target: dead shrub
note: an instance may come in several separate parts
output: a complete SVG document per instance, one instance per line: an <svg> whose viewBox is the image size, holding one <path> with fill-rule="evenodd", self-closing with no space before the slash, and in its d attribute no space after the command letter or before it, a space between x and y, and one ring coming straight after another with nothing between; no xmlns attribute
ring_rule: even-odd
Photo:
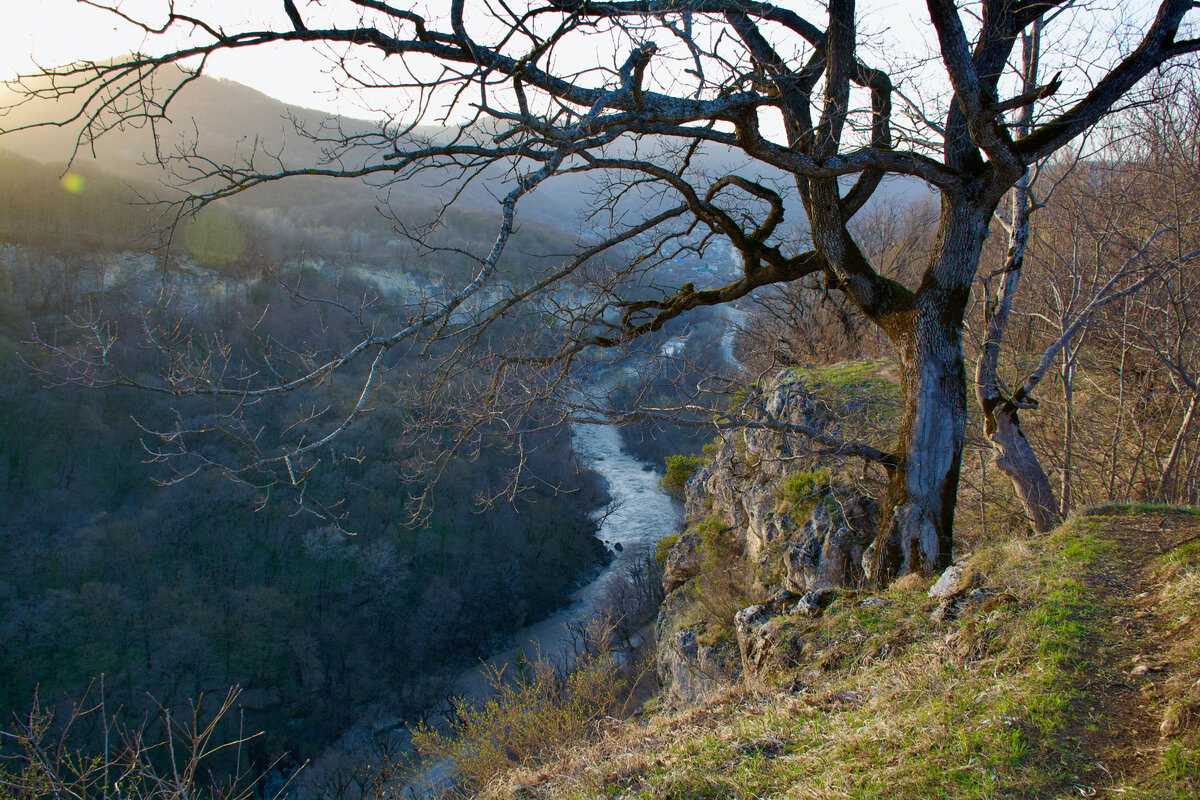
<svg viewBox="0 0 1200 800"><path fill-rule="evenodd" d="M441 763L454 775L456 787L466 792L476 792L518 766L528 767L543 763L565 746L589 736L600 719L620 711L629 691L618 659L609 646L613 627L606 619L591 623L588 630L589 645L566 670L557 669L551 660L541 657L521 662L516 670L495 669L488 677L493 697L480 705L459 704L455 728L447 734L422 724L413 731L413 746L426 764Z"/></svg>

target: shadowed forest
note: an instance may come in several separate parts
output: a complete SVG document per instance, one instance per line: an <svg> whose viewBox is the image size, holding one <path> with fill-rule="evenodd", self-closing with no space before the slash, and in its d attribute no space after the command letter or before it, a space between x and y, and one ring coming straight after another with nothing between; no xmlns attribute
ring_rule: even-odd
<svg viewBox="0 0 1200 800"><path fill-rule="evenodd" d="M116 387L99 390L49 384L34 372L50 357L30 341L33 331L64 346L80 333L71 322L98 308L119 329L136 330L163 287L180 292L189 330L226 332L230 349L249 347L253 320L292 342L323 340L336 349L389 303L374 285L343 278L335 287L312 265L267 273L273 248L341 259L353 234L320 209L325 227L302 242L255 235L221 217L203 218L183 234L193 255L186 270L162 276L152 256L136 254L153 216L119 180L85 172L86 190L66 193L52 168L6 154L0 194L0 351L0 550L0 708L5 719L38 699L47 703L98 694L102 675L105 702L136 719L161 706L178 709L204 694L217 703L229 686L241 686L241 716L226 723L269 733L252 741L243 757L264 766L284 752L304 759L374 704L422 717L446 705L453 677L515 629L556 607L604 556L590 513L606 502L602 487L576 464L567 429L559 426L532 438L521 457L492 443L486 430L476 450L450 459L429 494L407 466L419 456L406 445L410 403L404 378L394 379L337 448L347 455L309 491L337 507L344 529L210 470L164 486L172 476L150 462L145 431L204 410L203 403ZM298 294L373 298L355 320L297 300ZM302 405L339 404L362 375L350 371L309 392ZM128 342L117 356L128 372L153 371L157 355ZM268 404L251 411L253 427L293 424ZM559 477L555 484L530 479L509 501L518 457L530 475ZM391 357L383 368L399 377L430 353Z"/></svg>

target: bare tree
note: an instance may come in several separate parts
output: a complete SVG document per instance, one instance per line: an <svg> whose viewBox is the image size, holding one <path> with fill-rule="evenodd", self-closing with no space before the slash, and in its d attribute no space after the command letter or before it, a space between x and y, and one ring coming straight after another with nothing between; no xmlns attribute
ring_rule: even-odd
<svg viewBox="0 0 1200 800"><path fill-rule="evenodd" d="M848 297L832 289L819 274L806 279L770 287L770 291L758 292L752 301L752 310L739 330L738 347L746 353L744 363L754 374L765 374L781 367L875 357L889 353L889 345L883 332L858 313ZM851 230L864 254L882 275L903 283L913 282L924 266L921 262L936 232L938 211L931 203L919 201L911 205L884 205L869 207L854 218Z"/></svg>
<svg viewBox="0 0 1200 800"><path fill-rule="evenodd" d="M898 440L881 458L890 472L881 533L868 555L868 573L876 584L908 571L931 573L948 565L967 411L961 328L993 211L1027 170L1087 132L1154 70L1200 49L1185 27L1192 0L1162 0L1152 17L1136 22L1137 35L1065 61L1063 77L1030 86L1012 59L1021 36L1047 19L1042 36L1066 38L1105 19L1085 5L1050 19L1060 0L986 0L960 7L950 0L928 0L924 9L937 49L922 65L928 83L872 54L853 0L831 0L807 15L778 4L745 0L602 2L559 0L514 4L453 0L431 16L386 0L309 3L273 27L248 27L188 13L171 1L138 19L127 4L88 0L140 25L162 51L50 70L15 84L28 100L53 99L73 110L56 122L79 124L82 146L121 125L159 122L175 97L216 53L283 44L327 47L344 87L368 94L393 91L395 124L373 132L317 131L328 159L322 164L289 165L279 154L249 153L219 164L194 149L159 154L173 165L188 194L175 214L296 175L398 180L428 178L470 180L491 170L507 176L495 241L475 258L475 277L436 300L416 304L388 331L375 331L283 381L263 371L180 366L158 390L245 402L320 382L354 360L372 364L340 427L272 452L250 447L250 463L293 484L303 480L305 460L324 450L364 409L381 378L382 354L432 334L452 339L454 356L485 346L487 327L533 297L549 298L546 314L557 323L538 330L554 349L513 358L498 346L481 364L491 373L479 386L488 401L560 394L564 372L588 345L615 347L659 328L692 308L734 301L761 287L818 276L884 334L899 360L905 404ZM544 182L576 173L605 174L590 225L603 234L534 281L504 283L501 257L513 233L517 203ZM942 196L938 230L918 279L908 282L889 276L868 258L851 224L887 175L906 176L934 187ZM725 241L741 258L741 275L722 287L664 289L654 278L654 267L682 250L700 251ZM468 124L430 136L414 127L431 108L447 106L470 117ZM1036 124L1014 125L1008 118L1038 100L1048 103ZM713 174L697 165L702 151L729 155L731 164ZM585 274L595 282L580 298L552 291ZM640 253L601 268L597 259L626 245ZM556 364L539 379L515 370L516 362ZM805 223L812 247L795 248L787 227ZM103 366L102 351L87 367L93 380Z"/></svg>
<svg viewBox="0 0 1200 800"><path fill-rule="evenodd" d="M1146 497L1159 501L1194 503L1197 496L1197 450L1190 440L1200 398L1200 336L1195 317L1197 294L1200 290L1194 265L1200 249L1200 183L1195 166L1200 155L1200 135L1194 123L1200 107L1200 88L1192 78L1169 83L1172 102L1141 109L1131 118L1124 173L1129 190L1125 228L1158 232L1158 258L1180 266L1165 275L1144 298L1130 331L1120 331L1124 341L1151 357L1147 369L1157 367L1171 407L1163 422L1160 438L1166 445L1153 454L1157 474L1148 474Z"/></svg>
<svg viewBox="0 0 1200 800"><path fill-rule="evenodd" d="M1160 98L1185 95L1186 81L1158 81L1151 96L1158 100L1120 116L1106 129L1097 156L1086 160L1078 150L1057 162L1041 164L1018 181L1011 194L1009 214L999 220L1008 233L1008 246L1001 268L981 277L983 316L975 385L995 465L1010 479L1033 529L1045 533L1074 507L1075 383L1085 336L1109 304L1130 298L1151 285L1169 289L1200 251L1182 245L1197 211L1191 199L1178 197L1178 177L1151 165L1179 148L1181 130L1147 129L1145 120L1167 106ZM1058 498L1021 422L1020 413L1039 408L1033 394L1056 361L1062 389L1062 431ZM1000 368L1002 343L1025 268L1034 263L1043 301L1026 305L1023 313L1049 337L1034 349L1033 366L1006 387ZM1041 22L1022 38L1022 80L1027 89L1037 84ZM1176 187L1172 210L1150 209L1146 186ZM1030 130L1036 115L1033 103L1024 109L1017 124L1020 130Z"/></svg>

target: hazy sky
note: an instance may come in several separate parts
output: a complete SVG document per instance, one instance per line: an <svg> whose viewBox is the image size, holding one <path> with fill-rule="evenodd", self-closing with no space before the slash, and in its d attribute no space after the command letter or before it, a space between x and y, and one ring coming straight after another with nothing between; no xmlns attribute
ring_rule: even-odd
<svg viewBox="0 0 1200 800"><path fill-rule="evenodd" d="M43 65L57 65L80 59L99 59L144 47L148 50L161 50L162 41L148 43L145 33L110 14L67 0L0 0L5 6L0 35L0 78L31 70L31 55ZM332 98L329 77L322 72L329 62L310 47L299 45L222 55L210 63L209 73L239 81L292 104L346 111ZM255 25L288 26L282 0L175 0L178 7L202 8L195 16L223 20L230 28L254 21ZM920 42L918 21L924 14L921 0L877 0L862 3L869 30L905 40L910 49ZM164 8L166 0L119 0L121 9L133 15ZM431 8L430 17L437 16L445 2L432 1L399 4L417 9ZM815 12L815 3L800 0L784 0L778 4ZM310 19L321 13L321 7L306 8L308 0L296 0L305 16Z"/></svg>
<svg viewBox="0 0 1200 800"><path fill-rule="evenodd" d="M147 44L145 33L111 15L68 0L0 0L4 7L0 39L0 77L31 69L31 55L47 66L83 58L98 59L141 48L152 51L164 48L161 40ZM321 52L304 44L223 53L211 60L207 72L246 84L291 104L362 116L363 112L338 102L327 74L328 62ZM922 0L860 0L858 16L872 49L872 60L898 61L927 50L932 37ZM1053 43L1067 60L1088 53L1074 65L1078 68L1095 54L1104 57L1112 30L1120 26L1119 17L1144 20L1157 4L1154 0L1121 0L1111 12L1101 12L1104 24L1087 33L1082 26L1065 27L1066 34ZM196 9L195 16L220 20L231 29L265 26L288 27L282 0L175 0L178 9ZM307 20L325 18L350 4L296 0ZM168 0L109 0L132 15L165 8ZM447 0L420 0L397 4L436 17L444 13ZM815 20L821 15L816 0L784 0L778 4L813 13ZM1085 75L1067 70L1067 86L1083 87L1089 82ZM575 54L581 62L596 60L596 48ZM343 24L354 24L358 13L351 8L352 16L342 18Z"/></svg>
<svg viewBox="0 0 1200 800"><path fill-rule="evenodd" d="M3 24L0 28L0 76L9 76L32 69L31 55L45 66L67 63L79 59L101 59L120 53L136 50L148 42L144 32L108 13L68 0L0 0L4 4ZM236 80L292 104L335 110L329 95L328 78L321 73L327 62L308 47L294 46L223 55L212 63L211 74ZM234 22L256 20L277 26L288 24L281 0L185 0L177 5L200 5L209 13ZM164 8L164 0L121 0L123 9L133 12L147 8ZM153 43L145 49L158 51L162 43Z"/></svg>

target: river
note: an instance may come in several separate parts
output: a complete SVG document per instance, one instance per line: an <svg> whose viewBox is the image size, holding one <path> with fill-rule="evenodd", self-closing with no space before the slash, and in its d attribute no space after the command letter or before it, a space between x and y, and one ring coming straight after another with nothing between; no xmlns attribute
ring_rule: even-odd
<svg viewBox="0 0 1200 800"><path fill-rule="evenodd" d="M573 446L581 467L593 470L603 478L611 501L607 507L593 511L599 524L596 536L613 552L613 558L593 579L573 592L567 605L512 635L506 648L458 676L452 689L457 696L479 702L490 696L488 676L497 670L515 662L519 655L540 655L559 664L573 656L576 640L572 630L607 609L613 582L626 580L637 560L643 558L657 540L676 531L682 519L682 506L659 489L660 472L649 468L623 449L619 429L613 425L579 422L572 425ZM313 766L318 773L341 762L369 742L377 734L388 730L402 735L405 719L379 712L346 731L338 741ZM428 786L446 788L452 780L446 764L431 764L424 768L418 781L424 789L409 789L414 794L433 796ZM310 794L301 788L298 797Z"/></svg>
<svg viewBox="0 0 1200 800"><path fill-rule="evenodd" d="M734 340L741 327L745 322L748 313L737 308L732 304L728 304L723 307L725 318L725 330L720 340L721 353L727 365L737 372L742 370L743 366L737 358L734 349Z"/></svg>
<svg viewBox="0 0 1200 800"><path fill-rule="evenodd" d="M619 429L613 425L577 422L572 425L573 446L581 466L592 470L603 477L612 502L594 512L599 523L596 536L610 548L614 557L595 578L572 593L569 605L511 635L510 646L460 675L454 687L455 695L478 703L492 695L489 678L522 656L538 656L561 664L575 655L576 638L573 632L590 619L607 610L614 581L624 581L658 539L676 531L682 519L681 506L658 488L659 474L623 450ZM416 782L407 790L414 796L433 797L453 784L453 775L448 763L439 762L424 765Z"/></svg>
<svg viewBox="0 0 1200 800"><path fill-rule="evenodd" d="M623 449L619 430L611 425L577 422L572 426L573 445L581 464L602 476L612 501L608 507L595 512L600 524L596 535L614 552L614 558L594 579L573 593L568 606L519 631L511 637L511 647L493 656L477 668L463 674L456 685L459 695L473 699L487 697L486 671L510 663L521 653L532 655L537 653L556 661L572 654L575 640L571 630L606 609L613 582L623 580L658 539L676 531L682 518L681 506L658 488L661 473L650 469Z"/></svg>
<svg viewBox="0 0 1200 800"><path fill-rule="evenodd" d="M682 506L659 489L658 482L662 475L624 450L619 429L614 425L576 421L572 426L573 448L581 466L601 475L612 502L594 513L599 525L596 535L612 552L613 558L593 579L573 592L567 605L512 635L506 648L459 675L452 686L455 695L475 702L490 697L489 676L523 656L540 656L560 664L574 656L578 626L608 609L614 582L624 580L659 539L677 531L682 521ZM406 720L379 714L350 730L326 753L350 753L376 734L386 731L401 732ZM719 343L724 358L735 370L741 368L733 352L733 334L746 313L726 306L726 331ZM427 787L446 787L452 780L447 764L425 765L418 782ZM666 342L660 355L675 356L686 342L686 337L677 337ZM426 787L423 796L433 796Z"/></svg>

